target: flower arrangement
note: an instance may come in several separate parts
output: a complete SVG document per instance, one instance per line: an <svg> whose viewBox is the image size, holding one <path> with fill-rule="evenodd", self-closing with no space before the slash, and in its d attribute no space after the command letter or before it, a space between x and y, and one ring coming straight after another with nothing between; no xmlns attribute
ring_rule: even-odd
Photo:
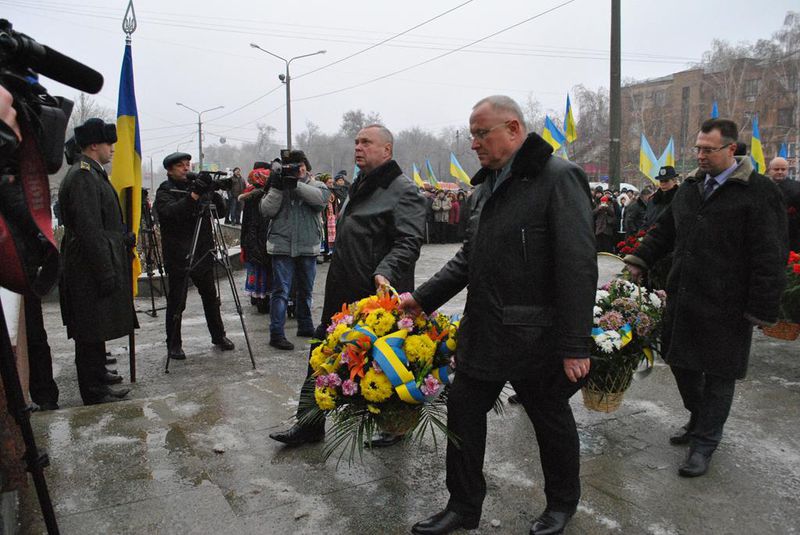
<svg viewBox="0 0 800 535"><path fill-rule="evenodd" d="M661 321L667 294L662 290L650 291L629 281L617 278L597 290L595 301L592 356L592 370L583 392L585 405L592 409L610 413L620 405L623 395L631 383L635 372L641 365L652 366L655 352L660 345Z"/></svg>
<svg viewBox="0 0 800 535"><path fill-rule="evenodd" d="M634 235L627 236L626 239L617 243L617 249L620 254L634 254L639 245L646 234L646 230L641 230Z"/></svg>
<svg viewBox="0 0 800 535"><path fill-rule="evenodd" d="M333 317L326 336L312 352L309 363L314 372L315 382L314 398L317 410L329 415L333 424L325 455L329 455L340 446L349 447L351 460L356 450L378 430L401 434L411 433L419 428L418 436L436 428L446 432L446 424L443 418L445 403L443 393L452 376L450 359L457 346L458 321L439 313L410 315L400 309L398 294L383 293L346 305Z"/></svg>
<svg viewBox="0 0 800 535"><path fill-rule="evenodd" d="M800 334L800 256L797 252L791 251L788 258L786 270L787 280L786 288L781 296L780 303L780 314L778 324L772 327L764 327L764 333L772 337L789 340L796 340Z"/></svg>
<svg viewBox="0 0 800 535"><path fill-rule="evenodd" d="M672 265L672 252L649 267L647 274L647 287L653 289L662 289L666 287L667 277ZM617 249L620 255L625 255L630 254L635 255L637 250L647 233L655 227L652 226L647 229L640 230L634 235L629 236L623 241L618 242Z"/></svg>

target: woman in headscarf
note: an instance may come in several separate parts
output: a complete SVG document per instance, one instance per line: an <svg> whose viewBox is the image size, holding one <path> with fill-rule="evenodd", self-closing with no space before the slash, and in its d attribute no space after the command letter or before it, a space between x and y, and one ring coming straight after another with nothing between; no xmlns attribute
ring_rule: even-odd
<svg viewBox="0 0 800 535"><path fill-rule="evenodd" d="M251 297L251 304L255 305L260 313L269 313L271 286L271 260L266 248L267 231L269 226L269 219L260 214L259 204L268 189L269 175L269 169L260 167L261 163L256 163L256 167L248 174L248 184L238 200L243 203L241 226L241 259L247 270L247 275L245 285L245 293Z"/></svg>

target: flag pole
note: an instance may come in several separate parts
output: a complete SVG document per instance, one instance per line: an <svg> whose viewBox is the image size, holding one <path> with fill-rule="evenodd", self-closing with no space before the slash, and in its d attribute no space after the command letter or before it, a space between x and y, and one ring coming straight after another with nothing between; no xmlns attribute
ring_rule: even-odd
<svg viewBox="0 0 800 535"><path fill-rule="evenodd" d="M132 45L132 35L135 31L137 27L137 23L133 4L133 0L129 0L127 8L122 23L122 29L126 36L125 38L126 48ZM124 189L125 205L125 221L128 233L136 231L133 228L133 186L129 186ZM135 328L133 328L129 334L129 363L130 383L136 383L136 365ZM129 250L128 274L128 278L131 282L131 313L135 318L133 271L133 250Z"/></svg>

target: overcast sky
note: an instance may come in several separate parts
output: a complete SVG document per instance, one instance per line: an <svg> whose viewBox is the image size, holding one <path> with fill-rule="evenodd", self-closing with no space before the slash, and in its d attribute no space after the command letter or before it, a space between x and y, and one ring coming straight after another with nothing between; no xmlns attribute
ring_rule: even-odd
<svg viewBox="0 0 800 535"><path fill-rule="evenodd" d="M515 0L365 1L135 0L138 28L133 37L133 58L144 157L196 147L196 114L175 105L179 101L197 110L226 106L203 116L208 145L223 136L231 143L255 140L257 122L274 126L281 141L286 133L285 88L278 79L285 63L249 46L252 41L285 59L325 49L327 54L299 59L291 64L293 133L298 134L309 120L330 134L338 129L342 113L351 109L379 112L386 126L395 131L415 126L433 130L466 124L472 103L489 94L504 93L524 102L530 92L547 108L563 113L566 92L579 83L594 88L608 85L610 0ZM699 59L714 38L749 42L768 37L781 26L787 10L798 9L797 0L730 0L720 1L674 0L667 2L622 0L622 78L652 78L680 70ZM100 71L105 77L104 89L96 97L99 104L115 110L124 41L121 23L128 0L0 0L0 15L13 23L15 29ZM51 93L74 98L77 91L48 80L42 80ZM326 66L421 24L419 28L334 65ZM442 58L436 57L497 33L503 32Z"/></svg>

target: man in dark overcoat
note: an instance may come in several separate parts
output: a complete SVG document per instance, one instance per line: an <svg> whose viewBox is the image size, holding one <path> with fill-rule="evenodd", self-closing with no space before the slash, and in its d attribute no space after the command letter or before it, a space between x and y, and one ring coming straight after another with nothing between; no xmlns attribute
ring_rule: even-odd
<svg viewBox="0 0 800 535"><path fill-rule="evenodd" d="M65 231L61 246L63 272L60 284L61 312L68 336L75 340L75 357L81 398L86 405L115 401L127 395L129 389L112 389L105 384L107 373L106 369L105 342L131 333L136 325L132 294L132 280L129 252L135 244L135 237L127 231L116 192L110 182L103 166L112 160L113 146L117 139L115 126L94 118L75 128L75 139L82 152L61 183L58 195Z"/></svg>
<svg viewBox="0 0 800 535"><path fill-rule="evenodd" d="M382 287L392 286L399 292L411 291L414 287L414 271L423 241L425 222L425 200L411 180L405 176L393 157L393 137L390 131L381 125L368 125L358 133L355 140L355 161L360 170L339 213L336 229L336 244L327 276L321 322L316 330L315 339L324 339L332 316L341 310L343 304L354 302L370 295ZM297 412L298 422L288 430L270 434L270 438L291 446L320 441L324 438L324 419L309 423L303 417L314 402L312 370L309 365ZM397 442L398 436L384 435L370 442L373 447L389 446Z"/></svg>
<svg viewBox="0 0 800 535"><path fill-rule="evenodd" d="M482 167L470 182L477 186L470 200L470 220L466 239L461 249L442 269L401 303L408 309L432 312L467 287L468 293L458 337L455 378L447 398L448 429L461 443L447 442L446 480L450 498L444 510L414 525L411 532L423 535L446 534L459 528L474 529L479 523L486 487L483 471L488 414L507 381L511 382L534 427L545 481L546 508L530 528L533 535L561 534L578 505L580 495L578 434L568 399L580 388L589 372L592 317L597 278L593 217L587 177L577 165L552 155L552 147L535 133L528 134L519 105L509 97L497 95L482 99L474 107L469 121L473 147Z"/></svg>
<svg viewBox="0 0 800 535"><path fill-rule="evenodd" d="M782 194L787 207L788 237L788 246L791 251L800 252L800 183L796 180L791 180L788 176L789 169L787 159L780 157L776 157L771 160L767 171L768 175L778 187Z"/></svg>
<svg viewBox="0 0 800 535"><path fill-rule="evenodd" d="M753 325L768 325L777 321L780 296L785 285L786 243L786 210L779 191L769 179L755 171L748 156L735 156L738 128L734 122L726 119L709 119L703 123L696 141L698 168L689 174L667 209L633 255L624 258L634 279L667 254L673 252L673 262L667 278L667 304L663 327L663 354L673 373L685 408L691 413L689 423L669 441L675 445L689 444L688 456L678 469L681 476L694 477L706 474L712 455L720 441L733 398L736 379L744 378L747 371Z"/></svg>
<svg viewBox="0 0 800 535"><path fill-rule="evenodd" d="M209 252L214 248L210 217L205 215L204 208L208 202L216 207L217 217L224 217L226 205L219 193L212 191L210 184L201 177L190 181L188 177L191 157L188 153L171 153L162 161L169 177L158 188L154 207L160 223L164 264L169 283L165 320L168 354L170 359L183 360L186 356L182 348L181 326L182 314L186 303L187 277L191 279L200 294L206 321L214 345L223 350L234 350L234 344L226 335L220 312L220 303L214 280L213 257ZM202 217L197 241L193 268L189 270L190 255L196 223Z"/></svg>

